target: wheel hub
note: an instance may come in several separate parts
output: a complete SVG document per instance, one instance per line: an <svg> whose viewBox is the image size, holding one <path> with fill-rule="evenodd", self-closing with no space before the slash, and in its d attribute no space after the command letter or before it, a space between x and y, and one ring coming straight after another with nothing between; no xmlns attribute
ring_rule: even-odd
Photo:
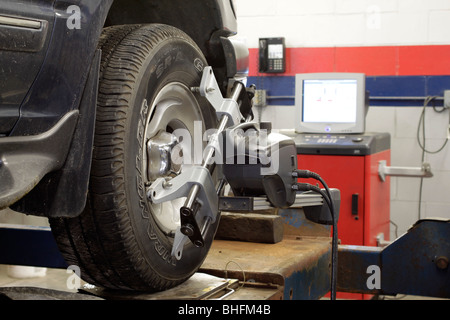
<svg viewBox="0 0 450 320"><path fill-rule="evenodd" d="M181 170L181 165L183 161L182 156L182 150L179 144L178 138L172 134L164 131L161 131L158 135L153 138L148 140L147 145L148 166L147 173L147 177L149 181L153 181L161 177L165 177L171 174L179 174ZM175 155L173 160L172 155ZM176 155L178 151L178 157Z"/></svg>

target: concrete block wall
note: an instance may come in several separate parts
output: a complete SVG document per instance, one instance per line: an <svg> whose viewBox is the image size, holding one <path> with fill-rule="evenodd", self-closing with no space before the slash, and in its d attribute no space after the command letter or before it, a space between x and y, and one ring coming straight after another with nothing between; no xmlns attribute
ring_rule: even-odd
<svg viewBox="0 0 450 320"><path fill-rule="evenodd" d="M257 38L285 35L289 47L308 46L312 47L321 46L378 45L437 44L448 44L450 33L450 2L445 0L321 0L317 1L301 0L235 0L239 22L239 34L248 39L248 46L257 48Z"/></svg>
<svg viewBox="0 0 450 320"><path fill-rule="evenodd" d="M246 41L251 53L250 80L267 90L269 95L295 95L292 77L297 73L308 72L364 72L372 82L386 80L386 85L375 88L380 95L392 89L388 84L393 82L403 88L391 95L406 96L442 96L445 89L450 89L450 1L445 0L235 0L238 19L238 37ZM423 103L394 102L382 105L371 103L367 117L367 131L391 133L391 161L393 166L422 166L422 152L417 141L417 131ZM450 141L441 153L435 154L425 154L425 160L431 164L434 177L423 180L420 218L439 217L450 219ZM392 177L391 182L391 240L405 232L419 217L419 197L421 182L419 178L400 178ZM264 37L285 37L287 49L287 70L285 74L270 76L258 73L257 66L257 55L258 39ZM445 141L449 124L449 110L437 114L431 107L426 109L426 148L433 151L438 149ZM292 101L270 101L270 105L261 109L261 120L272 121L276 129L293 129L295 125L295 108ZM418 80L427 84L416 86Z"/></svg>

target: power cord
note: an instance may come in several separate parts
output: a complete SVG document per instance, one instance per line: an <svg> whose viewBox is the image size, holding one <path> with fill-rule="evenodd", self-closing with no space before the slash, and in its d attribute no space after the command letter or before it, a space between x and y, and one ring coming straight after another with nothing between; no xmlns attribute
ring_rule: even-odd
<svg viewBox="0 0 450 320"><path fill-rule="evenodd" d="M422 151L422 164L425 160L425 153L432 154L436 154L442 151L446 146L449 140L450 136L450 113L449 116L449 125L446 139L442 146L435 151L431 151L426 149L426 138L425 121L426 109L429 103L433 102L433 110L438 113L445 112L446 108L439 110L435 107L434 100L438 97L430 96L425 99L423 108L417 129L417 141ZM421 208L423 188L423 177L420 180L419 194L418 215L418 219L421 220ZM423 142L421 142L420 135L422 127L422 136Z"/></svg>
<svg viewBox="0 0 450 320"><path fill-rule="evenodd" d="M332 247L331 270L331 300L336 300L337 273L338 249L338 238L337 221L336 217L334 204L331 195L330 191L326 183L317 173L306 170L294 170L292 174L294 178L307 178L314 179L318 181L324 186L325 192L320 188L314 185L306 183L296 183L292 186L293 190L300 191L312 191L320 194L324 199L331 212L333 229L332 236Z"/></svg>
<svg viewBox="0 0 450 320"><path fill-rule="evenodd" d="M440 148L435 151L433 151L427 150L425 144L426 144L425 129L425 118L426 108L430 102L432 102L438 97L431 96L426 98L425 100L422 112L420 117L419 124L417 130L417 139L420 149L421 147L422 153L422 161L424 161L424 157L425 153L432 154L436 154L440 152L444 149L448 142L449 138L449 133L444 143ZM433 110L438 113L439 113L445 112L446 108L444 108L440 110L436 109L436 107L433 102ZM422 130L423 144L420 140L420 129L422 126ZM450 125L450 118L449 120L449 127Z"/></svg>

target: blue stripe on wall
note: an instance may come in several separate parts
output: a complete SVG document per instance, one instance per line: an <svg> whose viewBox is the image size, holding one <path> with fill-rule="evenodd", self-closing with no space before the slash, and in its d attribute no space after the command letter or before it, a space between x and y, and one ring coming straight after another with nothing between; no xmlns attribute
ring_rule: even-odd
<svg viewBox="0 0 450 320"><path fill-rule="evenodd" d="M370 93L371 98L370 103L371 106L423 106L424 101L423 97L432 96L443 97L444 90L450 90L450 76L368 76L366 79L366 88ZM267 90L268 105L295 105L295 76L264 76L262 77L248 77L248 84L255 84L257 88ZM442 100L436 100L436 106L442 106Z"/></svg>

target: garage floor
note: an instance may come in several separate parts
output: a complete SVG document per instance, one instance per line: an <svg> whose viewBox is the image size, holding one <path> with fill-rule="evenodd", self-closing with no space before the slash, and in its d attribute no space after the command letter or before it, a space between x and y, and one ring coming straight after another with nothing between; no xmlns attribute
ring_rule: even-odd
<svg viewBox="0 0 450 320"><path fill-rule="evenodd" d="M73 293L77 293L77 289L69 289L67 285L67 281L72 274L67 273L66 270L60 269L46 269L46 274L42 277L37 277L20 279L14 278L8 275L8 270L9 266L4 265L0 265L0 287L35 287L55 290ZM396 297L388 296L380 297L389 300L442 300L434 298L405 295L399 295ZM80 279L82 285L86 283Z"/></svg>
<svg viewBox="0 0 450 320"><path fill-rule="evenodd" d="M25 278L20 279L12 277L8 275L8 270L9 266L4 265L0 265L0 287L25 286L29 287L30 286L64 291L71 292L77 292L76 288L72 290L68 288L67 283L68 278L72 275L67 273L66 274L66 270L60 269L46 269L45 276L41 277ZM31 267L25 267L28 268L33 268Z"/></svg>

